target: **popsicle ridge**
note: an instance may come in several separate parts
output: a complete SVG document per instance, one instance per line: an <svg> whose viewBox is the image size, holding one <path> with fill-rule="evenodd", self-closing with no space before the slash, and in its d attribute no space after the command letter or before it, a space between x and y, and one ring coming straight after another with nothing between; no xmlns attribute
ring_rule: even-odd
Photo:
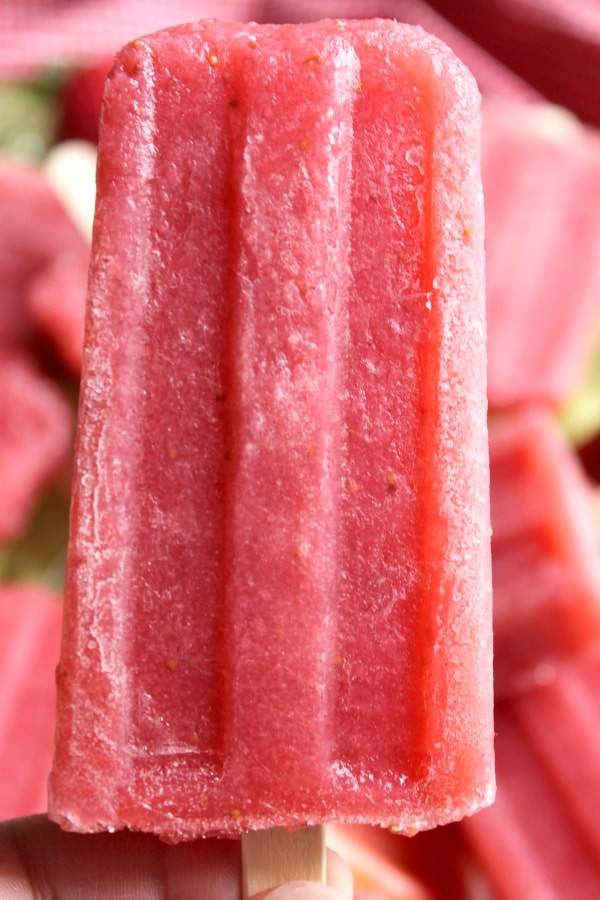
<svg viewBox="0 0 600 900"><path fill-rule="evenodd" d="M247 797L272 795L275 778L281 804L313 813L314 798L328 788L330 646L336 625L332 597L335 593L339 510L340 350L345 344L349 271L348 249L352 116L359 66L355 52L346 42L316 42L311 32L286 44L277 33L261 32L259 46L241 54L231 79L237 104L233 118L233 183L241 187L236 209L231 342L227 362L231 398L227 407L231 474L225 500L227 514L224 579L226 668L233 674L226 689L223 717L231 781L241 785L239 800L233 806L246 816ZM272 673L267 692L260 688L266 673ZM311 104L302 103L303 94L311 94Z"/></svg>
<svg viewBox="0 0 600 900"><path fill-rule="evenodd" d="M116 749L126 743L134 694L124 690L127 674L123 665L129 633L127 617L120 617L120 592L117 585L129 579L135 555L131 550L138 542L137 523L120 502L123 490L133 490L137 472L143 467L142 440L131 440L131 433L140 434L140 410L128 401L143 394L144 369L138 365L145 345L139 311L144 306L151 287L151 249L152 181L155 168L155 105L153 101L154 59L149 49L141 44L124 49L121 65L124 79L136 87L125 92L128 116L118 140L114 132L110 104L105 109L105 157L97 175L97 198L93 254L90 266L90 279L94 285L86 315L87 344L85 362L87 390L82 392L79 413L93 434L93 447L84 467L76 454L74 479L78 486L72 497L71 522L78 522L78 540L71 543L70 590L65 592L63 638L81 664L78 670L81 691L98 714L88 743L73 747L78 760L93 746L99 767L107 766L124 778L123 755ZM83 779L77 786L91 802L104 802L106 786L84 775L85 767L78 763ZM139 238L129 244L106 227L112 217L126 222ZM68 668L58 665L57 686L73 703ZM110 360L99 344L103 333L115 334L114 353ZM87 598L84 630L78 627L77 597ZM97 406L101 399L112 406L111 416L98 415ZM127 297L128 303L112 304L113 295ZM104 214L105 197L111 196L110 211ZM139 145L140 153L119 151ZM94 510L92 515L83 515L80 510ZM112 549L107 566L107 547ZM60 765L60 747L56 759Z"/></svg>

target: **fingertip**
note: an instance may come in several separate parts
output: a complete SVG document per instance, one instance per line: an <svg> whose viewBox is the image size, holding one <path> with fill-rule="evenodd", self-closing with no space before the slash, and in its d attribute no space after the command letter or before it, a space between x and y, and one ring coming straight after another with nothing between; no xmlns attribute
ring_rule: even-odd
<svg viewBox="0 0 600 900"><path fill-rule="evenodd" d="M351 900L354 896L354 882L352 876L352 871L349 866L338 853L327 848L327 882L328 886L334 888L344 900Z"/></svg>
<svg viewBox="0 0 600 900"><path fill-rule="evenodd" d="M272 888L252 896L249 900L353 900L354 894L353 881L351 869L337 853L327 848L326 872L327 885L304 881L298 881L292 882Z"/></svg>
<svg viewBox="0 0 600 900"><path fill-rule="evenodd" d="M339 896L345 900L352 900L354 893L353 879L351 869L338 853L328 848L327 851L327 885L336 890Z"/></svg>
<svg viewBox="0 0 600 900"><path fill-rule="evenodd" d="M265 891L253 896L250 900L353 900L353 882L351 870L338 854L328 848L327 853L327 885L304 881L296 881Z"/></svg>

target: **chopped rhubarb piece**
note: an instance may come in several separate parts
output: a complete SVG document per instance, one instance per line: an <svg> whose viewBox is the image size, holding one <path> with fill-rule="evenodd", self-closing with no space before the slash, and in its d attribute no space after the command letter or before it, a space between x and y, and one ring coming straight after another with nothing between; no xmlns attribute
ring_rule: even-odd
<svg viewBox="0 0 600 900"><path fill-rule="evenodd" d="M380 824L411 832L461 817L493 799L493 750L488 459L486 420L482 196L479 174L479 94L471 74L442 43L418 29L386 20L262 26L200 22L132 41L120 54L107 86L102 121L77 464L67 582L56 764L51 783L51 814L63 827L87 831L126 827L149 830L173 841L332 821Z"/></svg>
<svg viewBox="0 0 600 900"><path fill-rule="evenodd" d="M66 252L56 256L29 281L26 291L26 301L32 318L55 345L63 362L70 372L76 376L80 374L82 361L85 305L88 278L89 250L82 247L80 252Z"/></svg>
<svg viewBox="0 0 600 900"><path fill-rule="evenodd" d="M72 437L72 414L69 406L56 385L39 371L31 360L21 353L0 349L0 462L0 543L20 537L26 529L29 519L42 490L61 470L68 460Z"/></svg>
<svg viewBox="0 0 600 900"><path fill-rule="evenodd" d="M54 675L59 656L62 609L59 596L40 587L15 583L0 586L0 820L39 813L46 809L47 781L52 759L55 721L55 698Z"/></svg>
<svg viewBox="0 0 600 900"><path fill-rule="evenodd" d="M556 735L541 722L535 747L516 714L511 700L496 707L496 764L498 788L495 804L461 823L461 827L499 900L513 900L517 898L573 898L591 900L600 896L600 863L597 849L593 849L586 834L582 832L554 778L538 754L538 746L543 742L555 743ZM595 757L593 772L597 772L600 759L597 728L592 736L593 744L587 747L588 761L593 751ZM598 781L596 776L594 787L595 793L588 803L595 802L597 819ZM573 722L567 715L560 728L568 729ZM537 726L531 724L529 732Z"/></svg>
<svg viewBox="0 0 600 900"><path fill-rule="evenodd" d="M491 409L501 409L535 399L559 405L583 377L598 325L600 284L600 138L565 112L546 105L518 105L492 102L484 104L482 165L486 215L487 303L488 333L488 394Z"/></svg>
<svg viewBox="0 0 600 900"><path fill-rule="evenodd" d="M112 57L98 62L92 66L75 71L65 85L62 92L60 100L61 112L59 130L59 140L76 139L81 139L97 143L101 104L106 78L112 66Z"/></svg>
<svg viewBox="0 0 600 900"><path fill-rule="evenodd" d="M600 558L592 491L574 452L562 436L551 413L540 409L527 409L495 422L490 431L492 538L492 563L494 594L495 687L497 695L505 695L554 678L558 665L586 648L591 641L600 639Z"/></svg>

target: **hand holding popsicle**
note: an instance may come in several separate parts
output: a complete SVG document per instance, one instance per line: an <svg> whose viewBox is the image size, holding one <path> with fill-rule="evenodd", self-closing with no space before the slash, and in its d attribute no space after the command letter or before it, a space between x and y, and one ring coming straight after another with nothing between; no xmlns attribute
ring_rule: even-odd
<svg viewBox="0 0 600 900"><path fill-rule="evenodd" d="M124 834L85 836L66 834L41 815L0 823L0 894L3 900L29 900L50 893L61 900L91 896L104 898L144 896L147 900L164 900L175 896L182 900L241 900L239 846L238 841L212 840L169 846L148 835ZM302 884L283 885L275 891L266 891L251 900L301 900L352 900L352 875L338 855L330 853L327 860L329 886Z"/></svg>

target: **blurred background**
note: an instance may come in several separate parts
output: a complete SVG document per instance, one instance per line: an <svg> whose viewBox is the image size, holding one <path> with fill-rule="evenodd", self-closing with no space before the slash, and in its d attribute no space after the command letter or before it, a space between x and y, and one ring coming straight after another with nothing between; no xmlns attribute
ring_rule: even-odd
<svg viewBox="0 0 600 900"><path fill-rule="evenodd" d="M476 75L483 98L482 166L486 217L491 482L492 502L498 798L495 805L464 823L409 838L376 829L334 827L329 840L353 865L359 900L525 898L600 899L600 569L598 484L600 469L600 141L600 8L598 0L301 0L136 0L5 0L0 5L0 820L43 811L54 728L54 670L58 659L71 470L94 193L95 156L103 85L115 51L128 40L162 27L205 17L275 22L381 16L421 26L447 43Z"/></svg>

